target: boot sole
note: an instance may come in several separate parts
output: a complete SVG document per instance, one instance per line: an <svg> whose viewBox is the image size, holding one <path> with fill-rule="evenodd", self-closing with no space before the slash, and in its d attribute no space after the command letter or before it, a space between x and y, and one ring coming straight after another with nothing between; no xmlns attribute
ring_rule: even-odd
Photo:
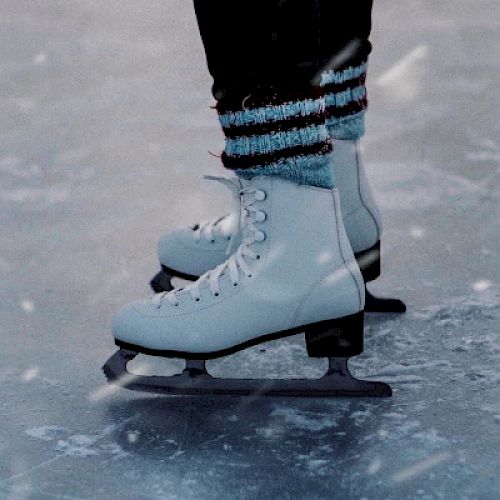
<svg viewBox="0 0 500 500"><path fill-rule="evenodd" d="M247 396L258 397L262 396L293 397L390 397L392 393L391 387L383 382L360 380L352 376L348 367L348 358L363 351L363 311L346 317L316 323L260 337L235 347L214 353L193 354L185 352L152 350L129 344L116 342L121 348L110 357L103 367L108 382L126 389L168 395L199 396ZM305 335L307 351L310 357L327 357L329 365L326 374L318 379L224 379L211 376L206 367L204 360L225 355L267 341L292 335L303 332ZM127 364L137 356L139 352L150 355L182 357L186 359L186 366L182 373L171 376L150 376L136 375L127 371Z"/></svg>
<svg viewBox="0 0 500 500"><path fill-rule="evenodd" d="M266 342L304 333L307 350L309 357L351 357L363 353L363 336L364 314L362 310L358 313L340 318L318 322L264 335L225 349L200 353L195 353L187 351L152 349L115 339L115 344L119 347L128 351L137 352L153 356L174 358L197 359L213 359L230 355L253 346Z"/></svg>

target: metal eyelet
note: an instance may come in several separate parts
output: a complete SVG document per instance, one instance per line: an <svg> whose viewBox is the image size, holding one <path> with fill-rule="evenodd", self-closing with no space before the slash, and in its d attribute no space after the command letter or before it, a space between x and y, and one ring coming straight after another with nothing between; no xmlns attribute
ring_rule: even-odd
<svg viewBox="0 0 500 500"><path fill-rule="evenodd" d="M267 216L265 212L260 211L256 213L255 218L256 222L263 222L266 220Z"/></svg>
<svg viewBox="0 0 500 500"><path fill-rule="evenodd" d="M265 240L266 236L264 232L262 231L257 231L255 234L255 240L259 242L263 242Z"/></svg>
<svg viewBox="0 0 500 500"><path fill-rule="evenodd" d="M265 191L261 190L259 190L255 192L255 199L258 201L263 201L266 199L266 195Z"/></svg>

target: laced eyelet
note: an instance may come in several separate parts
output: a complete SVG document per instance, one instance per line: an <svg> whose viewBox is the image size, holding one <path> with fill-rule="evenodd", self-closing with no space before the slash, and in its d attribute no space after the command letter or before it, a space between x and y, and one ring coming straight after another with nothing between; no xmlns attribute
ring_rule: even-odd
<svg viewBox="0 0 500 500"><path fill-rule="evenodd" d="M255 199L258 201L262 201L266 199L266 194L264 191L260 190L259 190L255 192Z"/></svg>
<svg viewBox="0 0 500 500"><path fill-rule="evenodd" d="M249 279L253 277L253 274L247 274L247 278L249 278Z"/></svg>
<svg viewBox="0 0 500 500"><path fill-rule="evenodd" d="M262 231L257 231L255 234L255 240L259 242L263 242L265 240L266 236L264 232Z"/></svg>
<svg viewBox="0 0 500 500"><path fill-rule="evenodd" d="M266 216L267 217L265 212L260 211L256 213L255 218L256 222L263 222L266 220Z"/></svg>

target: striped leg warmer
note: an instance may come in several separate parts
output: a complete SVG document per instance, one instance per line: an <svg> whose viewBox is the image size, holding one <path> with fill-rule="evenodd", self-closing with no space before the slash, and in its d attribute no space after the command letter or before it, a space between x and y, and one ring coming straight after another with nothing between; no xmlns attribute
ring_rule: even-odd
<svg viewBox="0 0 500 500"><path fill-rule="evenodd" d="M247 179L260 175L276 176L287 179L295 183L330 188L334 188L334 182L330 167L332 147L331 140L326 126L325 99L321 89L314 89L299 93L277 93L265 96L250 96L239 106L224 106L220 101L217 107L222 128L226 137L225 149L222 156L223 165L241 177Z"/></svg>
<svg viewBox="0 0 500 500"><path fill-rule="evenodd" d="M325 91L326 109L326 122L331 138L338 140L353 140L358 139L364 134L365 128L364 116L367 106L367 97L365 83L366 78L367 62L356 65L352 65L339 70L333 70L325 71L322 76L322 85Z"/></svg>

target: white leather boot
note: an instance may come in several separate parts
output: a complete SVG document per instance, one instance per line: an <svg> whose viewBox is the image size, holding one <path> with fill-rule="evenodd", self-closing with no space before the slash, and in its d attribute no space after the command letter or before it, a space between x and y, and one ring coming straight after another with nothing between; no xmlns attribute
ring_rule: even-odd
<svg viewBox="0 0 500 500"><path fill-rule="evenodd" d="M364 283L343 225L338 191L300 185L279 178L259 176L251 180L233 179L234 187L240 194L240 216L243 240L235 252L223 263L183 289L156 294L153 298L129 304L122 308L113 320L113 333L117 345L130 351L169 356L206 359L228 354L268 339L304 332L310 353L315 350L311 338L321 330L323 337L314 341L322 356L335 356L336 352L328 352L330 340L341 325L351 325L350 336L362 338L362 313L364 306Z"/></svg>
<svg viewBox="0 0 500 500"><path fill-rule="evenodd" d="M341 199L341 206L345 228L353 250L366 282L376 279L380 274L380 242L382 231L382 224L380 212L375 201L365 170L358 140L336 140L335 145L333 167L337 186L339 190Z"/></svg>
<svg viewBox="0 0 500 500"><path fill-rule="evenodd" d="M380 241L382 230L381 216L366 174L358 140L335 140L334 163L333 165L337 187L341 197L341 206L344 223L352 248L355 253L363 252Z"/></svg>
<svg viewBox="0 0 500 500"><path fill-rule="evenodd" d="M380 213L376 204L366 176L358 142L353 140L335 141L332 159L332 167L340 197L341 208L348 237L366 281L374 280L380 273L380 239L382 228ZM151 285L156 292L171 290L170 280L173 276L193 280L226 260L231 250L237 248L241 240L236 221L236 207L230 214L220 218L173 231L163 236L158 243L158 255L163 270L152 280ZM233 196L238 197L233 188ZM233 245L228 244L232 237Z"/></svg>

